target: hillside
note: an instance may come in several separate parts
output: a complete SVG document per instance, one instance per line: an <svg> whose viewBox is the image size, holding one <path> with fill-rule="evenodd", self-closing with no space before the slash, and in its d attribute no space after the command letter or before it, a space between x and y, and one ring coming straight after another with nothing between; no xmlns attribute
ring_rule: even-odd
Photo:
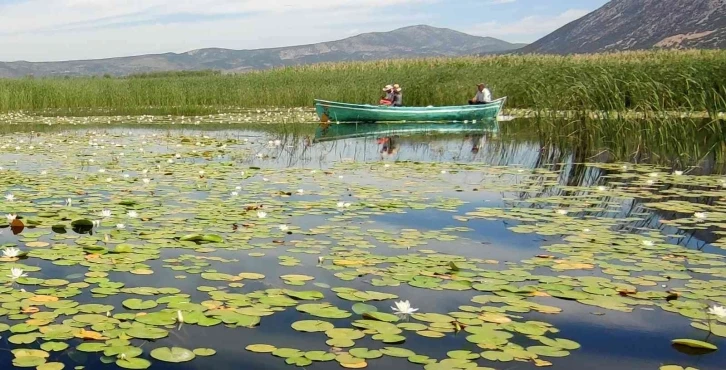
<svg viewBox="0 0 726 370"><path fill-rule="evenodd" d="M298 46L251 50L236 50L213 48L196 50L178 54L172 53L93 60L38 63L24 62L0 62L0 77L45 76L67 76L100 75L108 74L117 76L148 72L215 69L230 72L240 72L284 66L307 64L321 62L349 61L440 56L453 56L499 52L520 48L523 44L512 44L494 38L474 36L448 29L425 26L412 26L388 32L367 33L336 41Z"/></svg>
<svg viewBox="0 0 726 370"><path fill-rule="evenodd" d="M568 24L521 50L528 53L544 53L563 54L646 49L655 48L690 48L713 49L726 47L726 1L722 0L613 0L594 12Z"/></svg>

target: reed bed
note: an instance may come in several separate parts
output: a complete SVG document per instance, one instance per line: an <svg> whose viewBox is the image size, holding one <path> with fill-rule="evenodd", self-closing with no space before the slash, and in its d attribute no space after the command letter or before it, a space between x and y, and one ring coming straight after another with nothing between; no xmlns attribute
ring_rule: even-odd
<svg viewBox="0 0 726 370"><path fill-rule="evenodd" d="M688 112L704 112L713 119L726 108L726 51L711 51L649 51L569 56L519 55L332 63L293 67L231 75L203 71L199 73L158 73L117 78L100 77L0 79L0 112L38 112L49 111L72 115L79 112L109 114L164 114L187 115L220 113L242 107L310 107L315 98L348 102L375 103L380 98L380 86L394 82L404 86L404 100L407 105L463 105L475 92L475 83L483 81L489 84L496 96L509 96L507 107L530 110L541 116L566 111L576 115L590 114L594 111L609 115L618 115L627 112L639 112L643 115L665 111Z"/></svg>

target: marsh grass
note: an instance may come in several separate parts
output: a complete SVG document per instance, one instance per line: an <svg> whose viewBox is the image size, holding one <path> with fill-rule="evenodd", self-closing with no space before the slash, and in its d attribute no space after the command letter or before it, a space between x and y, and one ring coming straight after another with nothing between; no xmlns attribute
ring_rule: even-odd
<svg viewBox="0 0 726 370"><path fill-rule="evenodd" d="M678 112L693 111L706 112L713 118L726 109L726 51L648 51L609 54L565 56L519 55L335 63L283 68L235 75L225 75L209 71L158 73L117 78L33 78L0 80L0 111L52 112L69 115L86 114L155 114L200 115L224 112L241 107L310 107L315 98L348 102L377 103L381 85L394 82L403 85L405 103L412 106L464 104L474 93L476 82L488 82L496 96L509 96L507 107L531 109L539 116L551 115L555 112L568 111L575 117L592 111L607 112L607 119L625 112L640 112L647 117L651 112L674 111Z"/></svg>

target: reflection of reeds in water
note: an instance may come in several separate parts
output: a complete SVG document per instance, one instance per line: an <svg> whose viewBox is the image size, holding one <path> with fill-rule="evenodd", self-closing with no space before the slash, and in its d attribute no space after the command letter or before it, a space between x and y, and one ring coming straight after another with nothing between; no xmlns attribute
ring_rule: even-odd
<svg viewBox="0 0 726 370"><path fill-rule="evenodd" d="M648 119L634 120L617 119L613 120L567 119L527 120L517 120L501 125L503 140L519 141L525 139L539 142L544 154L551 153L547 148L554 147L574 155L579 163L591 160L645 162L663 164L682 168L707 159L713 162L723 162L726 139L722 120L696 119L659 118L652 117Z"/></svg>
<svg viewBox="0 0 726 370"><path fill-rule="evenodd" d="M405 104L410 105L460 105L473 95L475 82L485 81L493 88L495 96L509 96L507 107L531 109L543 116L555 111L569 111L576 114L591 111L611 112L608 116L627 111L640 112L649 117L649 112L672 111L706 111L713 117L726 109L726 75L720 72L726 69L726 51L645 51L610 54L563 56L519 55L337 63L285 68L234 75L224 75L212 73L182 73L156 74L148 78L91 78L0 80L0 112L21 110L36 111L50 110L56 114L205 114L247 107L310 107L314 98L361 103L376 103L382 85L395 81L405 87Z"/></svg>

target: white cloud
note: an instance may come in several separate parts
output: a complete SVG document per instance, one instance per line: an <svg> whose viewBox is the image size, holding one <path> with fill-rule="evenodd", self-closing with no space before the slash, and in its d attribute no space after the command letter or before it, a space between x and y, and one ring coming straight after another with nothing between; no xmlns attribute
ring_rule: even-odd
<svg viewBox="0 0 726 370"><path fill-rule="evenodd" d="M478 24L468 31L476 35L496 37L501 38L511 42L532 42L573 21L589 13L591 11L579 9L570 9L560 14L549 16L534 15L525 17L513 22L505 23L494 21Z"/></svg>
<svg viewBox="0 0 726 370"><path fill-rule="evenodd" d="M331 40L350 36L350 30L355 29L365 32L376 30L388 30L417 21L426 21L428 16L420 14L402 14L390 11L391 7L420 3L431 3L439 0L193 0L29 0L24 2L0 4L0 60L29 60L33 61L99 58L173 51L180 52L203 47L253 48L291 45Z"/></svg>

